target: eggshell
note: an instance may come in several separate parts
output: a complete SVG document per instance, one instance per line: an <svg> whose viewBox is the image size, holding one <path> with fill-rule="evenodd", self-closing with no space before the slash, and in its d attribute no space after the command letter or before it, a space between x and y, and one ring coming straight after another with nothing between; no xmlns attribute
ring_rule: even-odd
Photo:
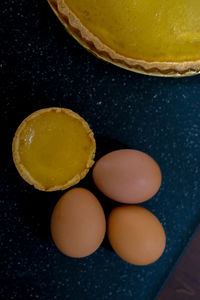
<svg viewBox="0 0 200 300"><path fill-rule="evenodd" d="M64 254L71 257L78 258L87 256L93 253L101 244L104 238L106 228L106 224L104 212L97 198L88 190L81 188L74 188L64 194L57 203L53 211L51 219L51 232L53 241L59 250Z"/></svg>
<svg viewBox="0 0 200 300"><path fill-rule="evenodd" d="M147 265L156 261L162 254L165 248L166 240L164 229L159 221L151 212L144 208L134 205L126 205L115 208L112 212L109 217L108 222L108 237L111 245L114 251L124 260L129 263L137 265Z"/></svg>
<svg viewBox="0 0 200 300"><path fill-rule="evenodd" d="M159 189L161 184L161 171L158 165L153 158L146 154L140 151L128 149L124 149L111 152L99 159L95 166L93 170L93 179L98 189L108 197L119 202L131 204L135 203L139 203L145 201L149 199L155 195Z"/></svg>

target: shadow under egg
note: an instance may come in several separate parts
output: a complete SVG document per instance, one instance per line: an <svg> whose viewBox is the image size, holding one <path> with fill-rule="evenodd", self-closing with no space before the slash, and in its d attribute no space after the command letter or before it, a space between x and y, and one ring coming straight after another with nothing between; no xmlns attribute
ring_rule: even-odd
<svg viewBox="0 0 200 300"><path fill-rule="evenodd" d="M101 192L98 190L94 183L92 176L92 173L93 167L89 172L87 176L77 185L80 187L82 187L87 189L93 193L99 201L103 208L106 220L106 224L111 211L116 207L120 205L121 204L107 197ZM125 149L129 149L130 147L120 142L113 139L110 139L106 137L98 136L100 137L96 137L96 151L95 162L97 162L100 158L106 154L116 150ZM107 233L106 232L103 242L101 246L107 249L108 250L113 251L108 239Z"/></svg>

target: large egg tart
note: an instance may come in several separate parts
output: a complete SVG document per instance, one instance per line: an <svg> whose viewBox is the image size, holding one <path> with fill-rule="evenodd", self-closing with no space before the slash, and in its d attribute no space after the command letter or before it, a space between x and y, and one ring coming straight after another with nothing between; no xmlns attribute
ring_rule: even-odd
<svg viewBox="0 0 200 300"><path fill-rule="evenodd" d="M48 191L63 190L79 182L86 175L93 164L96 147L94 136L88 124L84 119L74 112L68 109L60 108L49 108L39 110L31 114L21 123L16 132L13 141L13 157L16 168L25 181L33 185L39 190Z"/></svg>
<svg viewBox="0 0 200 300"><path fill-rule="evenodd" d="M141 73L164 76L184 76L196 74L200 72L200 0L194 0L111 0L48 0L55 13L70 33L86 48L91 51L99 57L107 61L124 68Z"/></svg>

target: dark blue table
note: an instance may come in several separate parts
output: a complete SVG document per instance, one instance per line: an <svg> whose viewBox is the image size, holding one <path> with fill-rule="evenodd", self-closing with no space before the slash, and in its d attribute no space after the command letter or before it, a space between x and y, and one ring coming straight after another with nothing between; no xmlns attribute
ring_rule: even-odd
<svg viewBox="0 0 200 300"><path fill-rule="evenodd" d="M46 1L7 0L0 3L1 13L1 99L1 165L0 188L0 298L6 300L17 299L63 300L67 299L80 300L102 300L106 299L119 300L153 300L200 220L200 76L178 79L149 77L129 72L101 61L90 54L68 35L51 10ZM165 229L167 237L167 248L159 261L147 267L135 267L123 261L112 252L106 241L93 256L78 260L66 257L57 251L50 238L49 221L52 210L62 192L45 193L35 190L21 179L12 163L11 145L13 136L17 127L26 116L35 110L51 106L67 107L81 114L89 123L97 139L97 157L111 150L126 147L142 150L156 159L162 169L163 181L159 192L153 199L143 204L159 218ZM97 194L105 209L106 215L114 204L97 192L91 184L91 177L89 176L79 185L88 187Z"/></svg>

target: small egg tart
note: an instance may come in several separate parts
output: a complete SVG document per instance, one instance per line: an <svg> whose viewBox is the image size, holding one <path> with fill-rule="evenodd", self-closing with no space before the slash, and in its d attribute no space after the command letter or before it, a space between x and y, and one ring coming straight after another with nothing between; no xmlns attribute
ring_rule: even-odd
<svg viewBox="0 0 200 300"><path fill-rule="evenodd" d="M159 76L169 76L176 77L194 75L200 73L200 1L194 0L180 0L176 1L172 0L108 0L104 1L100 0L48 0L48 1L56 15L71 34L79 43L100 58L123 68L140 73Z"/></svg>
<svg viewBox="0 0 200 300"><path fill-rule="evenodd" d="M94 135L87 122L80 116L76 113L68 109L53 107L39 110L33 113L23 120L16 132L13 140L12 149L13 159L16 167L19 173L24 180L39 190L48 191L64 190L78 183L81 179L85 177L94 162L94 158L96 149L96 145Z"/></svg>

